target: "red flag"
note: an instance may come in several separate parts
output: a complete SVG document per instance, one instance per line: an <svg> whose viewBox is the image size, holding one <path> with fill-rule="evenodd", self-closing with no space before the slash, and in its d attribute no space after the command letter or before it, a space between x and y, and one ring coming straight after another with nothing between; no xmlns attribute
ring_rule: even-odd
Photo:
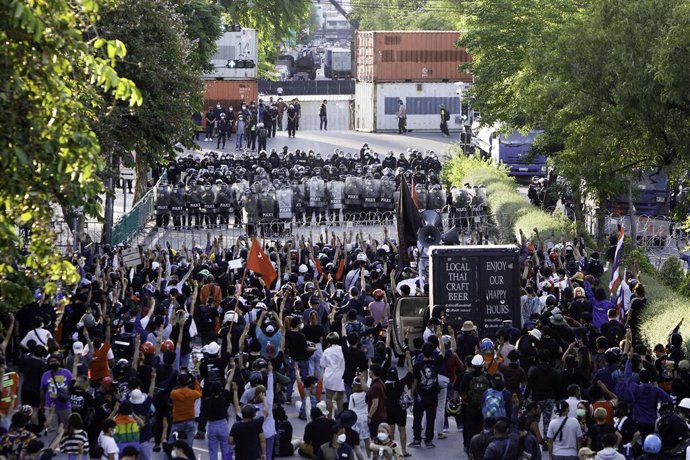
<svg viewBox="0 0 690 460"><path fill-rule="evenodd" d="M340 259L339 266L336 273L335 277L337 281L341 281L344 275L345 261L344 259Z"/></svg>
<svg viewBox="0 0 690 460"><path fill-rule="evenodd" d="M263 250L256 238L252 238L252 242L247 261L246 268L262 276L267 286L270 286L277 277L277 274L269 258Z"/></svg>
<svg viewBox="0 0 690 460"><path fill-rule="evenodd" d="M314 260L313 258L316 268L316 270L319 275L323 273L323 270L321 264L319 260L315 258Z"/></svg>
<svg viewBox="0 0 690 460"><path fill-rule="evenodd" d="M417 196L416 188L414 178L412 178L411 187L411 196L416 208L419 209L419 206Z"/></svg>

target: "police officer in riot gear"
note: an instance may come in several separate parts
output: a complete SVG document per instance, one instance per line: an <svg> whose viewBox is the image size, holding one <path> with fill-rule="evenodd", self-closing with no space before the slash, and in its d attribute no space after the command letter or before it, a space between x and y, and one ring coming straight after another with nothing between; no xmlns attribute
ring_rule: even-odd
<svg viewBox="0 0 690 460"><path fill-rule="evenodd" d="M171 196L171 188L166 181L161 180L159 184L156 188L156 202L155 206L156 210L156 227L167 227L169 223L170 206Z"/></svg>

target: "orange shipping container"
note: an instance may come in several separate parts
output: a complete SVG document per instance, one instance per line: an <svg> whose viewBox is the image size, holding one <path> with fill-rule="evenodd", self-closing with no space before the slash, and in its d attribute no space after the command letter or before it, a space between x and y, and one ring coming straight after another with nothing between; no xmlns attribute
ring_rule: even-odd
<svg viewBox="0 0 690 460"><path fill-rule="evenodd" d="M258 82L254 80L240 81L242 80L205 80L205 86L203 113L205 113L210 107L214 107L219 101L225 108L232 106L237 111L244 101L247 105L252 101L257 101L258 95Z"/></svg>
<svg viewBox="0 0 690 460"><path fill-rule="evenodd" d="M471 74L460 69L461 65L472 61L465 49L455 47L461 33L454 31L364 31L356 33L356 73L357 81L373 83L386 82L455 82L459 81L472 82Z"/></svg>

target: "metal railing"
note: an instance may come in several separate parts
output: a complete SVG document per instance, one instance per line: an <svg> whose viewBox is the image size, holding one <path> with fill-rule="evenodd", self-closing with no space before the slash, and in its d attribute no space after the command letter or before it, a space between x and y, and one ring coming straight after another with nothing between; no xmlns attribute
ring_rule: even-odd
<svg viewBox="0 0 690 460"><path fill-rule="evenodd" d="M133 238L139 233L143 231L148 223L153 219L154 211L154 196L153 189L150 189L127 213L122 215L120 219L114 223L111 235L110 244L114 245L127 242Z"/></svg>

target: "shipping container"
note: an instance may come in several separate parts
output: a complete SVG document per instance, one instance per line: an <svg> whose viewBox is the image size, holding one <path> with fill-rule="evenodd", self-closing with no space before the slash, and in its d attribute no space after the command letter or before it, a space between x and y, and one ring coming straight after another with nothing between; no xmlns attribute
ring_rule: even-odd
<svg viewBox="0 0 690 460"><path fill-rule="evenodd" d="M206 80L204 82L206 90L203 97L203 114L207 111L209 107L214 107L219 102L226 108L231 105L236 111L244 102L248 104L252 101L258 101L258 82L255 80L242 81L236 80Z"/></svg>
<svg viewBox="0 0 690 460"><path fill-rule="evenodd" d="M240 31L230 31L224 32L217 42L218 49L211 59L211 63L215 69L202 77L205 79L225 79L246 80L257 79L258 56L258 35L256 29L243 29Z"/></svg>
<svg viewBox="0 0 690 460"><path fill-rule="evenodd" d="M301 107L301 114L299 126L300 131L319 130L320 126L319 110L324 99L327 100L327 113L328 125L327 129L330 131L347 131L353 129L354 117L354 101L352 95L330 95L326 96L318 95L305 95L303 96L295 96L283 97L288 103L295 98L299 100ZM286 114L284 114L283 126L286 126L287 120ZM269 98L263 97L264 101ZM274 95L274 100L278 97Z"/></svg>
<svg viewBox="0 0 690 460"><path fill-rule="evenodd" d="M472 60L464 48L455 47L461 33L454 31L364 31L356 33L356 80L364 82L394 82L417 81L440 82L472 81L471 73L460 70L460 66Z"/></svg>
<svg viewBox="0 0 690 460"><path fill-rule="evenodd" d="M457 87L452 83L430 83L426 82L408 83L378 83L356 82L355 87L355 129L359 131L373 132L398 131L398 120L395 114L399 106L398 101L402 100L406 107L407 113L407 130L432 131L440 130L440 105L444 104L451 117L447 127L452 131L461 129L460 118L460 100L456 93Z"/></svg>

